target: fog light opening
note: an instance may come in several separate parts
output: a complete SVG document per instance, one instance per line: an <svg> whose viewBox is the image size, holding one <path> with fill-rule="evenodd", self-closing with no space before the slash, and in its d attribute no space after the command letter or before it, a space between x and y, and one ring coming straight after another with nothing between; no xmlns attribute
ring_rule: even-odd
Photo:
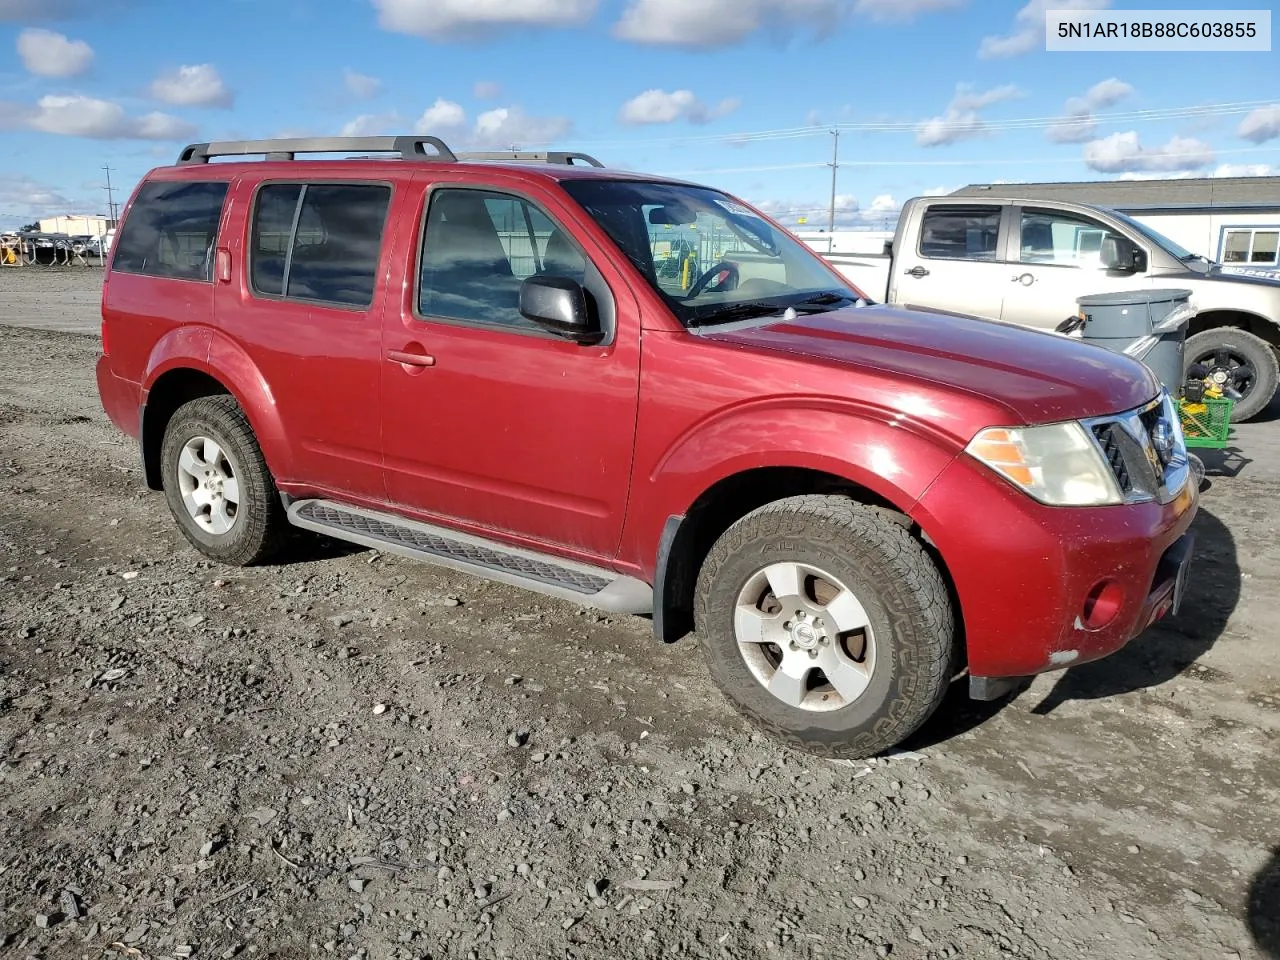
<svg viewBox="0 0 1280 960"><path fill-rule="evenodd" d="M1117 617L1123 604L1124 595L1121 587L1115 580L1105 579L1100 581L1091 589L1084 602L1081 618L1082 623L1089 629L1096 630L1105 627Z"/></svg>

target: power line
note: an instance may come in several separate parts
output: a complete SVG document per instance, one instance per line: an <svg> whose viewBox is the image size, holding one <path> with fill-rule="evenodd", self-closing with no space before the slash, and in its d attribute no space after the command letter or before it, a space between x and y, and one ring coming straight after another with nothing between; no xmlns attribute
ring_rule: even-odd
<svg viewBox="0 0 1280 960"><path fill-rule="evenodd" d="M1274 100L1253 100L1189 106L1068 116L1064 115L985 120L980 121L985 130L1042 129L1057 126L1084 126L1095 124L1147 122L1216 117L1246 114L1259 107L1272 105ZM797 139L830 135L833 128L845 132L915 132L933 117L922 120L847 122L824 126L815 125L717 134L690 135L624 140L594 140L576 141L581 147L631 147L647 145L715 143L743 144L771 140Z"/></svg>

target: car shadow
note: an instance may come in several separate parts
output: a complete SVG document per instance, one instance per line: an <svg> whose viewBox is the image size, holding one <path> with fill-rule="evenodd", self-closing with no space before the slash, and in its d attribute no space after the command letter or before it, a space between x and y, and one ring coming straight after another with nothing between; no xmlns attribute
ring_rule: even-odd
<svg viewBox="0 0 1280 960"><path fill-rule="evenodd" d="M1098 661L1063 672L1045 698L1030 712L1044 716L1068 701L1106 698L1164 684L1187 671L1218 641L1239 601L1242 582L1234 538L1220 519L1202 506L1192 527L1196 537L1193 566L1181 612L1156 624L1115 654ZM1025 693L1032 680L1022 680L1010 694L991 702L972 701L967 696L968 677L963 677L953 684L935 716L902 746L906 749L920 749L946 742L984 724Z"/></svg>
<svg viewBox="0 0 1280 960"><path fill-rule="evenodd" d="M371 551L369 547L299 528L290 528L288 537L277 555L272 558L270 566L293 566L328 561Z"/></svg>
<svg viewBox="0 0 1280 960"><path fill-rule="evenodd" d="M1270 960L1280 960L1280 846L1272 851L1267 862L1251 884L1247 905L1246 921L1250 932L1262 955Z"/></svg>
<svg viewBox="0 0 1280 960"><path fill-rule="evenodd" d="M1206 477L1210 478L1221 477L1233 478L1239 476L1249 464L1255 462L1246 456L1237 448L1233 446L1219 449L1209 448L1196 449L1195 453L1205 465Z"/></svg>

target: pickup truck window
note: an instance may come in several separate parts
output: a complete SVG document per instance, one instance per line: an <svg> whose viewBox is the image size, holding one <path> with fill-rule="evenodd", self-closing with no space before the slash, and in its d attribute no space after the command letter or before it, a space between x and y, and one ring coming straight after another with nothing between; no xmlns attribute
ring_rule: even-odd
<svg viewBox="0 0 1280 960"><path fill-rule="evenodd" d="M1058 211L1023 209L1020 220L1020 261L1024 263L1039 263L1077 267L1099 267L1102 242L1108 236L1115 236L1114 232L1098 221Z"/></svg>
<svg viewBox="0 0 1280 960"><path fill-rule="evenodd" d="M433 192L422 237L418 309L423 316L542 331L519 312L519 292L522 281L533 275L561 276L584 284L588 261L576 244L538 206L518 196L472 189L438 189Z"/></svg>
<svg viewBox="0 0 1280 960"><path fill-rule="evenodd" d="M993 261L997 259L996 255L1002 209L998 206L968 206L940 204L929 207L923 215L920 233L919 254L927 258Z"/></svg>
<svg viewBox="0 0 1280 960"><path fill-rule="evenodd" d="M152 277L212 282L212 252L228 186L228 182L158 181L145 184L140 190L127 216L111 267L114 272L140 274Z"/></svg>
<svg viewBox="0 0 1280 960"><path fill-rule="evenodd" d="M685 326L695 326L780 313L789 306L812 311L832 309L855 300L856 294L840 281L816 254L785 231L774 228L755 211L727 195L711 189L659 182L585 179L563 181L561 186L600 226Z"/></svg>

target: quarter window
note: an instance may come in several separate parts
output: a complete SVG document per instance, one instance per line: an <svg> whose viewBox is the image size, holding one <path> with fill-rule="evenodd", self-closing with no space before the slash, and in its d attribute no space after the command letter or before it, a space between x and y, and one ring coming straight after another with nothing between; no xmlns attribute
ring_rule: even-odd
<svg viewBox="0 0 1280 960"><path fill-rule="evenodd" d="M1103 240L1116 234L1098 221L1055 211L1023 210L1020 223L1020 262L1096 268L1101 266L1101 248Z"/></svg>
<svg viewBox="0 0 1280 960"><path fill-rule="evenodd" d="M250 273L253 289L262 294L362 308L372 303L391 188L381 184L269 184L260 189L254 212L251 240Z"/></svg>
<svg viewBox="0 0 1280 960"><path fill-rule="evenodd" d="M420 315L518 328L540 329L519 312L519 292L522 281L535 275L567 277L584 284L588 261L576 244L535 205L519 197L479 190L439 189L432 193L422 243L418 306Z"/></svg>
<svg viewBox="0 0 1280 960"><path fill-rule="evenodd" d="M141 187L131 207L116 245L112 265L112 271L156 277L211 282L213 254L228 184L224 182L167 181L147 183Z"/></svg>
<svg viewBox="0 0 1280 960"><path fill-rule="evenodd" d="M922 220L920 254L928 258L992 261L997 259L996 253L1001 213L1001 207L980 207L949 205L937 205L926 210Z"/></svg>

